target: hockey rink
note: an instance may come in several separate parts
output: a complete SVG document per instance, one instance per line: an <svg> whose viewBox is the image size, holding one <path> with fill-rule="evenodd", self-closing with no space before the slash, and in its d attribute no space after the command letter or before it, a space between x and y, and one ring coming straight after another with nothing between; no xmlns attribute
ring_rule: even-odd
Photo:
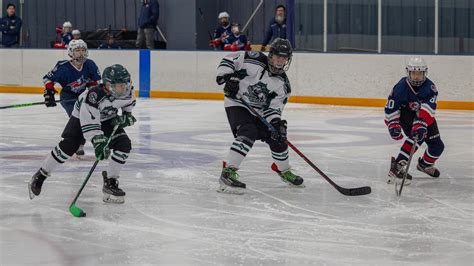
<svg viewBox="0 0 474 266"><path fill-rule="evenodd" d="M306 188L288 187L270 168L272 160L267 145L258 141L240 168L241 180L248 185L244 196L216 193L223 160L233 139L228 126L222 102L161 99L138 99L134 114L138 120L135 126L126 129L132 141L133 149L120 179L120 185L127 194L125 205L114 205L102 203L102 179L100 172L106 169L107 162L101 162L78 200L77 205L88 213L86 218L76 218L69 213L68 207L95 160L90 142L86 146L85 160L72 159L45 181L41 195L32 200L28 199L27 182L39 167L43 159L58 142L68 117L61 107L49 108L41 106L0 110L0 265L93 265L104 264L153 265L164 264L221 265L226 264L263 265L471 265L474 260L474 111L438 110L437 116L440 132L446 148L437 165L442 173L440 179L433 179L416 170L416 160L423 152L418 150L410 171L414 177L413 184L405 187L399 200L395 195L394 186L385 183L391 155L397 155L401 142L392 141L383 122L383 109L296 104L288 104L283 115L288 121L288 138L321 169L339 185L345 187L372 186L372 193L366 196L350 197L340 194L291 150L290 163L305 180ZM42 95L0 94L0 106L21 103L43 101Z"/></svg>

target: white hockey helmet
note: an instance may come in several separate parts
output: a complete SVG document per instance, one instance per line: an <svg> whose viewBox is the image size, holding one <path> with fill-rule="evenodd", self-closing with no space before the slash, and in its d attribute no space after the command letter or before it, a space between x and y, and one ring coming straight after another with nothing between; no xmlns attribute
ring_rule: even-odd
<svg viewBox="0 0 474 266"><path fill-rule="evenodd" d="M79 39L77 40L74 39L70 41L68 45L68 54L71 59L76 61L80 63L84 63L87 59L88 55L88 49L87 44L81 39ZM80 48L82 48L84 49L84 53L75 53L75 50Z"/></svg>
<svg viewBox="0 0 474 266"><path fill-rule="evenodd" d="M408 80L412 86L421 86L426 80L428 69L427 65L424 59L420 57L413 57L408 60L408 61L406 65L407 76ZM414 71L417 71L422 72L423 76L424 77L420 80L413 80L410 74L410 73Z"/></svg>
<svg viewBox="0 0 474 266"><path fill-rule="evenodd" d="M82 33L77 29L76 29L72 31L72 35L79 35Z"/></svg>
<svg viewBox="0 0 474 266"><path fill-rule="evenodd" d="M218 16L218 18L219 20L223 18L230 18L230 16L227 12L223 11L225 12L220 12Z"/></svg>
<svg viewBox="0 0 474 266"><path fill-rule="evenodd" d="M72 28L72 23L69 21L65 21L62 26L64 28Z"/></svg>

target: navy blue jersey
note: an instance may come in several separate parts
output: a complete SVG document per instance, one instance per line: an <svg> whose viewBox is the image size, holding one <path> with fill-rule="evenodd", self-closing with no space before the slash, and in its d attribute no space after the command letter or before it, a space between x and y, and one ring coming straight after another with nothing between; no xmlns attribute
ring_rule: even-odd
<svg viewBox="0 0 474 266"><path fill-rule="evenodd" d="M101 79L100 71L94 61L87 59L83 65L81 69L77 69L70 61L64 60L58 62L52 71L48 72L43 78L43 81L47 89L53 89L55 83L59 83L62 88L62 92L67 93L79 95L87 88L85 87L96 85Z"/></svg>
<svg viewBox="0 0 474 266"><path fill-rule="evenodd" d="M236 35L232 34L226 39L225 38L224 44L234 44L238 46L239 50L245 50L245 47L247 43L247 37L244 35L234 36Z"/></svg>
<svg viewBox="0 0 474 266"><path fill-rule="evenodd" d="M230 23L227 27L219 26L214 32L214 39L218 39L222 41L221 42L220 49L223 50L224 48L224 43L227 38L232 34Z"/></svg>
<svg viewBox="0 0 474 266"><path fill-rule="evenodd" d="M68 32L69 33L63 33L61 37L61 39L64 44L68 45L69 43L73 38L73 37L72 33Z"/></svg>
<svg viewBox="0 0 474 266"><path fill-rule="evenodd" d="M428 79L419 87L413 87L409 82L405 76L394 87L390 95L389 95L387 103L385 107L385 123L387 124L395 120L399 120L401 111L415 112L417 117L425 120L428 126L434 122L435 112L437 105L437 98L438 92L434 83Z"/></svg>
<svg viewBox="0 0 474 266"><path fill-rule="evenodd" d="M221 26L217 27L214 33L214 38L218 38L223 40L228 37L228 36L232 34L231 30L231 26L229 24L227 27Z"/></svg>

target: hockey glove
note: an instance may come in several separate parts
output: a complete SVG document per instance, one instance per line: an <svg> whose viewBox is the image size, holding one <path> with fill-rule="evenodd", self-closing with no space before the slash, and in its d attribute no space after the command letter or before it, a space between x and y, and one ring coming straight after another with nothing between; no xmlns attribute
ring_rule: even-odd
<svg viewBox="0 0 474 266"><path fill-rule="evenodd" d="M287 121L285 120L281 120L277 118L271 121L271 123L275 130L273 131L271 131L271 139L279 143L284 143L287 139Z"/></svg>
<svg viewBox="0 0 474 266"><path fill-rule="evenodd" d="M121 116L117 116L114 118L113 118L111 122L113 126L119 125L119 128L123 128L134 125L134 124L137 120L136 119L131 113L127 112L123 112L123 115Z"/></svg>
<svg viewBox="0 0 474 266"><path fill-rule="evenodd" d="M221 40L218 38L214 39L209 41L209 46L216 48L220 46L221 44Z"/></svg>
<svg viewBox="0 0 474 266"><path fill-rule="evenodd" d="M233 75L231 75L226 81L224 88L224 92L225 96L231 98L235 99L239 91L239 78Z"/></svg>
<svg viewBox="0 0 474 266"><path fill-rule="evenodd" d="M389 122L387 126L391 137L395 140L399 140L403 138L402 133L401 124L400 126L399 120L394 120L390 122Z"/></svg>
<svg viewBox="0 0 474 266"><path fill-rule="evenodd" d="M44 92L44 102L47 107L55 107L57 105L55 99L55 92L57 92L53 89L45 89Z"/></svg>
<svg viewBox="0 0 474 266"><path fill-rule="evenodd" d="M418 140L418 142L419 142L423 141L426 137L427 133L427 124L424 119L418 118L416 118L413 123L412 128L412 136Z"/></svg>
<svg viewBox="0 0 474 266"><path fill-rule="evenodd" d="M91 141L95 150L95 155L97 160L103 160L107 159L110 155L110 150L107 144L107 142L108 138L103 135L97 135L93 137Z"/></svg>

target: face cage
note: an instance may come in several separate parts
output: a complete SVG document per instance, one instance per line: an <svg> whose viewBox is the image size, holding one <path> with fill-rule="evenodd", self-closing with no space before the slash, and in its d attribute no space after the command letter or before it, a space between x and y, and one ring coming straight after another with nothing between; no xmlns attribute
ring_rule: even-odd
<svg viewBox="0 0 474 266"><path fill-rule="evenodd" d="M84 47L78 47L74 49L73 48L72 55L70 55L71 59L76 61L81 64L85 63L86 59L87 61L88 55L88 49ZM82 60L76 59L74 57L74 50L77 49L78 49L81 48L85 49L85 52L82 58Z"/></svg>
<svg viewBox="0 0 474 266"><path fill-rule="evenodd" d="M409 82L412 86L418 87L420 86L426 81L428 70L423 70L425 71L419 70L411 70L407 68L407 78ZM423 79L420 81L416 81L411 79L410 72L414 72L412 71L419 71L423 72Z"/></svg>
<svg viewBox="0 0 474 266"><path fill-rule="evenodd" d="M115 89L115 84L110 83L110 93L114 98L119 99L128 99L130 95L131 89L132 87L131 82L128 82L124 84L126 84L126 88L124 93L122 94L118 94Z"/></svg>
<svg viewBox="0 0 474 266"><path fill-rule="evenodd" d="M282 74L287 71L288 71L291 64L292 59L292 55L290 55L290 56L285 64L282 68L278 68L274 66L269 62L273 61L271 59L273 55L274 54L270 53L268 63L269 71L274 74Z"/></svg>

